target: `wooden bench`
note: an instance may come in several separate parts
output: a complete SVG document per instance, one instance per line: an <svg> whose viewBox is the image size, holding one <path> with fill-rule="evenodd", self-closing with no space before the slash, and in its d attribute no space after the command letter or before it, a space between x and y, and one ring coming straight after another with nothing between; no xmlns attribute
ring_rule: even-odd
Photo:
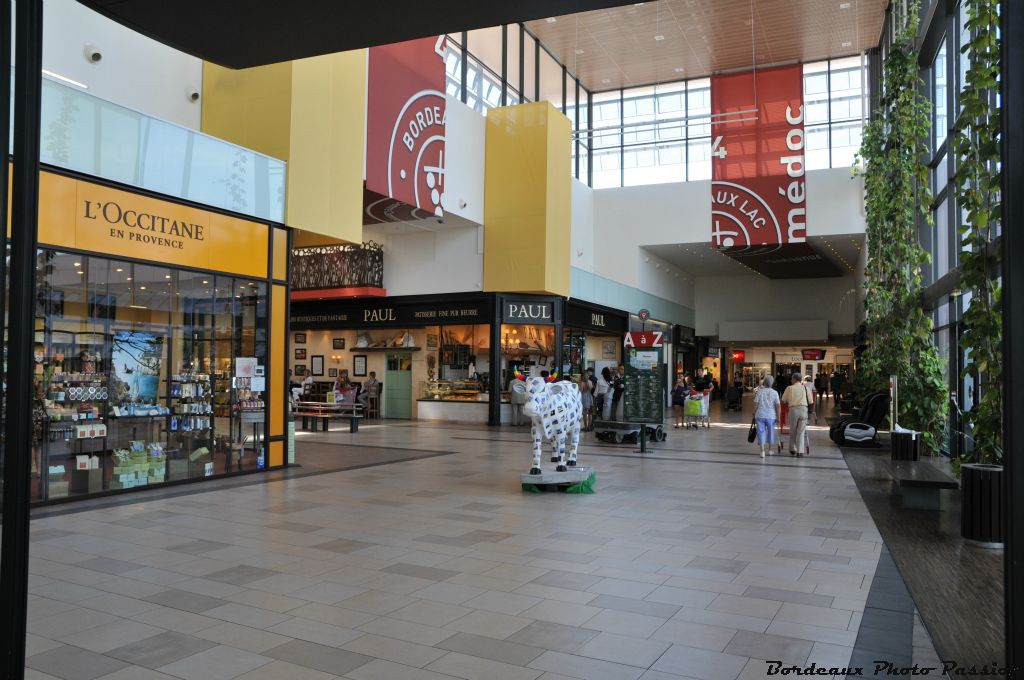
<svg viewBox="0 0 1024 680"><path fill-rule="evenodd" d="M363 418L362 405L354 401L344 401L336 403L320 402L309 402L299 401L294 415L302 418L302 430L309 430L311 424L313 433L318 431L318 421L322 423L323 431L327 432L329 428L329 420L339 418L349 418L350 432L354 433L358 432L359 420Z"/></svg>
<svg viewBox="0 0 1024 680"><path fill-rule="evenodd" d="M890 461L889 470L900 489L904 507L909 508L929 510L945 510L946 494L942 494L942 490L955 490L960 487L957 479L928 461Z"/></svg>

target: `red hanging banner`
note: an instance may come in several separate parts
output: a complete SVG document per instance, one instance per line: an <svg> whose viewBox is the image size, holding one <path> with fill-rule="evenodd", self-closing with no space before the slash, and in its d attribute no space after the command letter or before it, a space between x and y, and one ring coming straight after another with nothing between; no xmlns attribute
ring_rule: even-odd
<svg viewBox="0 0 1024 680"><path fill-rule="evenodd" d="M368 70L366 159L366 188L372 195L367 197L367 217L372 221L391 221L395 219L419 219L442 214L441 201L444 189L445 113L445 81L444 36L414 40L370 48ZM408 207L403 209L386 199L395 199Z"/></svg>
<svg viewBox="0 0 1024 680"><path fill-rule="evenodd" d="M733 254L774 252L779 245L806 242L805 218L803 73L800 64L743 73L715 76L711 78L712 145L712 245Z"/></svg>

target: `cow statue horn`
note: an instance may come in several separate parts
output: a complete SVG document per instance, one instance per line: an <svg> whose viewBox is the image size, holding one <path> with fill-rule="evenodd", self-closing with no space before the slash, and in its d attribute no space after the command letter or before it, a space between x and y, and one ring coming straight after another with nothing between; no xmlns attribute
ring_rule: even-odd
<svg viewBox="0 0 1024 680"><path fill-rule="evenodd" d="M518 370L514 370L514 374L513 372L515 378L521 381L525 381L526 380L526 376Z"/></svg>
<svg viewBox="0 0 1024 680"><path fill-rule="evenodd" d="M550 375L546 378L546 382L550 383L556 381L558 377L558 371L556 370Z"/></svg>

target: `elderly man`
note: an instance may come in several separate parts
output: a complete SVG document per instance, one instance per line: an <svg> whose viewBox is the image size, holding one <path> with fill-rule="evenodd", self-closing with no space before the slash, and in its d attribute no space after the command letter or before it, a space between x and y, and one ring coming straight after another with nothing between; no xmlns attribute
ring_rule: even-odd
<svg viewBox="0 0 1024 680"><path fill-rule="evenodd" d="M782 396L781 401L789 406L788 419L791 436L789 444L790 455L803 456L804 452L805 432L808 420L809 408L813 402L813 398L804 383L802 377L798 372L791 375L791 383L786 389Z"/></svg>

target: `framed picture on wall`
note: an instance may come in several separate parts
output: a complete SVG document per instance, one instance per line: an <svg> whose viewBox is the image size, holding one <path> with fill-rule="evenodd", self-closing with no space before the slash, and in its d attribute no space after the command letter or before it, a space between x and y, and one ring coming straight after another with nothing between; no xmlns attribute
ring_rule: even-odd
<svg viewBox="0 0 1024 680"><path fill-rule="evenodd" d="M311 358L311 374L314 376L324 376L324 355L313 355Z"/></svg>
<svg viewBox="0 0 1024 680"><path fill-rule="evenodd" d="M602 346L602 359L615 359L616 355L616 341L603 341Z"/></svg>
<svg viewBox="0 0 1024 680"><path fill-rule="evenodd" d="M294 340L295 344L306 344L307 338L305 333L294 333Z"/></svg>
<svg viewBox="0 0 1024 680"><path fill-rule="evenodd" d="M426 334L426 346L428 350L438 350L439 338L438 334Z"/></svg>
<svg viewBox="0 0 1024 680"><path fill-rule="evenodd" d="M302 364L297 364L299 365L295 365L294 371L294 375L299 376L306 376L306 366Z"/></svg>
<svg viewBox="0 0 1024 680"><path fill-rule="evenodd" d="M338 375L338 369L336 368L329 368L328 371L328 377L337 377Z"/></svg>
<svg viewBox="0 0 1024 680"><path fill-rule="evenodd" d="M295 359L300 360L305 360L307 357L305 348L297 348L294 350L295 354Z"/></svg>
<svg viewBox="0 0 1024 680"><path fill-rule="evenodd" d="M341 349L345 349L345 338L333 338L332 343L332 348L336 350Z"/></svg>
<svg viewBox="0 0 1024 680"><path fill-rule="evenodd" d="M367 376L367 355L355 355L353 358L353 377L363 377Z"/></svg>

